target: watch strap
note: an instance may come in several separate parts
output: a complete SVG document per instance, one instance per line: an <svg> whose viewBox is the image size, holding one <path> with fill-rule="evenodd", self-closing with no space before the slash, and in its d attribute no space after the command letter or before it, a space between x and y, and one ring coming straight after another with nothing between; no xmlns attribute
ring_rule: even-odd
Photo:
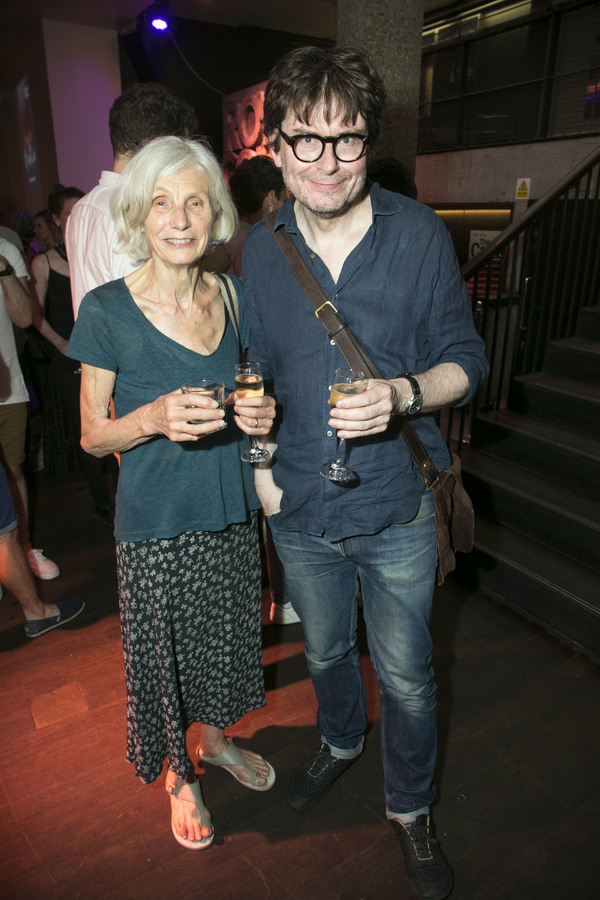
<svg viewBox="0 0 600 900"><path fill-rule="evenodd" d="M3 277L8 276L14 273L14 268L9 262L6 267L2 270L0 272L0 277Z"/></svg>
<svg viewBox="0 0 600 900"><path fill-rule="evenodd" d="M420 411L422 404L422 392L418 380L412 373L405 372L397 375L396 378L402 378L408 381L412 391L412 396L405 406L405 412L410 415ZM413 411L412 407L417 403L417 407Z"/></svg>

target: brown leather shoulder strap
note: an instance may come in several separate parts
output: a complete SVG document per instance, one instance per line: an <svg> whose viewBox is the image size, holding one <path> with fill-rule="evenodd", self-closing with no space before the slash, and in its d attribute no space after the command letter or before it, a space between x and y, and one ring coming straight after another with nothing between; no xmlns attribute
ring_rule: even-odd
<svg viewBox="0 0 600 900"><path fill-rule="evenodd" d="M333 304L327 299L284 226L275 230L274 225L278 210L274 210L264 217L281 251L301 286L314 307L316 315L328 332L330 339L334 340L352 371L362 371L371 378L384 379L382 375L355 339L347 324L342 320ZM439 474L437 469L428 455L411 423L403 416L401 426L401 433L418 466L427 487L434 483Z"/></svg>

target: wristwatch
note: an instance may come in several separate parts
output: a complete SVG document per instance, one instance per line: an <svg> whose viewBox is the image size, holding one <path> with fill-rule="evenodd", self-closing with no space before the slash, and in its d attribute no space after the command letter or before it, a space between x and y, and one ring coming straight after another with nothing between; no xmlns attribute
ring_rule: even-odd
<svg viewBox="0 0 600 900"><path fill-rule="evenodd" d="M396 378L405 378L409 383L412 390L412 396L407 402L403 411L406 415L411 416L417 414L421 410L423 402L423 396L418 382L415 376L410 373L405 372L397 375Z"/></svg>
<svg viewBox="0 0 600 900"><path fill-rule="evenodd" d="M0 277L8 276L14 273L14 269L10 263L7 264L7 267L0 271Z"/></svg>

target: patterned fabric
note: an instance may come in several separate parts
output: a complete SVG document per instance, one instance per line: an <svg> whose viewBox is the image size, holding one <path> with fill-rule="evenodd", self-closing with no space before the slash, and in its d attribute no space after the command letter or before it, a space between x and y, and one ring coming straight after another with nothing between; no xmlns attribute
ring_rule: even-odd
<svg viewBox="0 0 600 900"><path fill-rule="evenodd" d="M238 721L247 712L265 705L261 649L261 582L256 512L248 524L233 524L221 532L186 532L174 538L117 543L117 560L127 694L127 761L134 763L137 776L146 784L159 778L165 757L169 757L169 768L184 779L191 763L186 748L185 731L193 721L224 728Z"/></svg>

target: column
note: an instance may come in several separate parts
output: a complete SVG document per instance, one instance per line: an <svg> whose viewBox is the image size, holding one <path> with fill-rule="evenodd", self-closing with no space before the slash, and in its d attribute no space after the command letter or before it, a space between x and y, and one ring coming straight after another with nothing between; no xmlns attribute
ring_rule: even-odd
<svg viewBox="0 0 600 900"><path fill-rule="evenodd" d="M424 0L337 0L337 45L342 46L354 46L367 52L383 80L387 91L387 101L384 110L381 139L374 153L376 158L395 157L401 160L410 172L414 174L417 145L418 111Z"/></svg>

